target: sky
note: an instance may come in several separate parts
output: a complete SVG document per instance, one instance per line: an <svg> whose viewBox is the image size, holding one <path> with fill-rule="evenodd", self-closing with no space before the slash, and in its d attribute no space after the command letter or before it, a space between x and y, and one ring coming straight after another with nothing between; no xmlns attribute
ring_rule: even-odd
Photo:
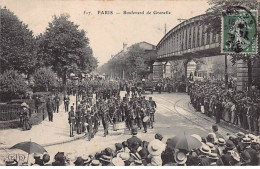
<svg viewBox="0 0 260 169"><path fill-rule="evenodd" d="M165 24L167 32L180 23L179 18L183 19L187 19L204 13L209 7L207 0L159 0L155 1L147 0L143 1L117 0L106 0L102 1L86 0L1 0L1 6L5 6L13 12L22 21L37 35L44 32L48 26L48 23L53 20L52 15L68 14L70 16L70 20L79 26L79 28L85 30L90 41L90 45L93 50L93 54L98 60L100 66L108 61L111 57L111 55L115 55L123 49L123 43L125 43L129 46L135 43L145 41L154 45L156 45L161 40L165 33ZM140 12L144 11L145 15L139 14L129 14L127 15L123 14L124 11L131 12L131 11ZM164 12L168 11L167 14L154 14L153 11ZM108 14L103 14L109 10ZM147 14L150 10L151 14Z"/></svg>

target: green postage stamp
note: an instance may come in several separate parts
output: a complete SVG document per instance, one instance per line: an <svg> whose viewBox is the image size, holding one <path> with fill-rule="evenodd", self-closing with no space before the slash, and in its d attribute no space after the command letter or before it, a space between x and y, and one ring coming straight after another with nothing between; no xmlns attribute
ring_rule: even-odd
<svg viewBox="0 0 260 169"><path fill-rule="evenodd" d="M224 54L233 54L237 53L244 54L257 54L257 11L255 10L250 10L250 11L242 7L232 7L227 10L222 12L222 26L221 53Z"/></svg>

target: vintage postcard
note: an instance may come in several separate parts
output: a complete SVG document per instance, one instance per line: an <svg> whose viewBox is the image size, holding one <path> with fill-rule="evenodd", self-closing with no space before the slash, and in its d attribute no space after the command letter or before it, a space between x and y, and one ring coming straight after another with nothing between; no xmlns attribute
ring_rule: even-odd
<svg viewBox="0 0 260 169"><path fill-rule="evenodd" d="M260 57L259 52L260 4L259 0L49 0L1 0L0 9L0 157L0 166L178 166L260 166Z"/></svg>

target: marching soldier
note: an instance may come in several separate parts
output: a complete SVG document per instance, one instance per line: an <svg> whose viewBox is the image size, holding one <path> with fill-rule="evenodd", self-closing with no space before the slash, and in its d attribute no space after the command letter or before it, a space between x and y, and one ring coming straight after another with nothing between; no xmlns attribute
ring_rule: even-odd
<svg viewBox="0 0 260 169"><path fill-rule="evenodd" d="M76 109L76 126L77 134L81 134L82 132L82 121L83 115L82 114L81 107L79 104L78 109L77 111Z"/></svg>
<svg viewBox="0 0 260 169"><path fill-rule="evenodd" d="M64 99L65 112L68 112L68 108L70 103L70 99L68 95L66 95L65 94Z"/></svg>
<svg viewBox="0 0 260 169"><path fill-rule="evenodd" d="M152 97L149 97L149 105L151 110L150 113L151 119L153 123L154 121L154 117L155 109L157 106L155 102L155 101L152 100Z"/></svg>
<svg viewBox="0 0 260 169"><path fill-rule="evenodd" d="M75 107L71 106L71 110L69 112L69 118L68 119L70 127L70 137L73 137L74 136L73 132L75 127L75 117L74 108Z"/></svg>
<svg viewBox="0 0 260 169"><path fill-rule="evenodd" d="M140 111L140 115L143 127L144 127L144 131L146 134L147 130L147 123L149 119L149 117L147 115L147 111L145 107L146 106L142 106L142 107Z"/></svg>
<svg viewBox="0 0 260 169"><path fill-rule="evenodd" d="M109 117L110 119L107 106L106 105L102 115L102 124L104 128L104 136L105 138L107 134L108 136L108 129L110 120Z"/></svg>

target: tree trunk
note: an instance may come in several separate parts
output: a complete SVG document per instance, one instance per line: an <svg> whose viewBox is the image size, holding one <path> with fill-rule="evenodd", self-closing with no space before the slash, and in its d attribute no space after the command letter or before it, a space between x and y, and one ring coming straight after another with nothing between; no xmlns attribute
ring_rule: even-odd
<svg viewBox="0 0 260 169"><path fill-rule="evenodd" d="M63 93L66 94L67 94L67 76L66 78L67 71L65 70L63 74L62 80L63 82Z"/></svg>

